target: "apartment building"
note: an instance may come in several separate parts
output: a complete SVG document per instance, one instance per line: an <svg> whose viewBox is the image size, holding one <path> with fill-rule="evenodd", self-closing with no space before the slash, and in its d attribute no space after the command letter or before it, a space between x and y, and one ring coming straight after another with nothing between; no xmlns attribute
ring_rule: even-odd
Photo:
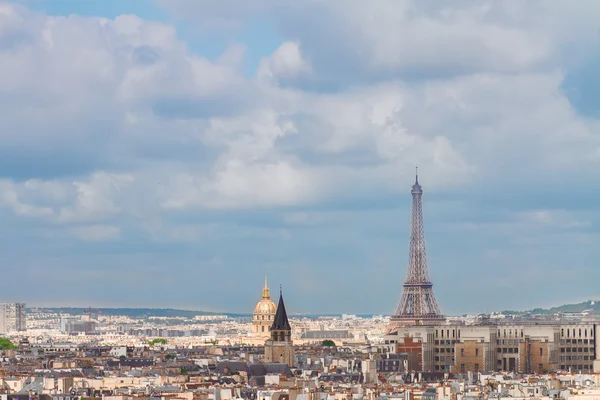
<svg viewBox="0 0 600 400"><path fill-rule="evenodd" d="M456 325L407 326L399 328L397 333L385 336L385 344L381 348L384 352L407 353L408 370L432 372L443 371L454 373L504 371L527 373L545 373L551 371L600 372L600 361L596 360L600 352L600 348L596 341L596 323L568 324L553 324L525 323L521 324Z"/></svg>
<svg viewBox="0 0 600 400"><path fill-rule="evenodd" d="M26 331L26 308L25 303L0 303L0 333L5 333Z"/></svg>

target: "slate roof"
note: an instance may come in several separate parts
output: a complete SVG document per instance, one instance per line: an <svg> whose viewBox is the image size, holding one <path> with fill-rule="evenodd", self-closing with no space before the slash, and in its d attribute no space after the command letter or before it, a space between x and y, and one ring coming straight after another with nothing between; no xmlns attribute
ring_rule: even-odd
<svg viewBox="0 0 600 400"><path fill-rule="evenodd" d="M291 326L290 326L282 295L282 292L280 292L280 296L278 304L277 309L272 326L271 325L271 330L286 330L291 331Z"/></svg>

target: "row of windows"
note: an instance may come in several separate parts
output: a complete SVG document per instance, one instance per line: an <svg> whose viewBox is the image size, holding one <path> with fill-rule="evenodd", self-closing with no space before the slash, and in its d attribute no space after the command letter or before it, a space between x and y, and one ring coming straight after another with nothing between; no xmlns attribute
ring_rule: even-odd
<svg viewBox="0 0 600 400"><path fill-rule="evenodd" d="M255 315L255 320L263 320L264 322L265 318L265 315ZM267 320L269 321L272 320L272 315L267 315L266 321Z"/></svg>
<svg viewBox="0 0 600 400"><path fill-rule="evenodd" d="M573 348L569 347L563 348L561 346L560 351L561 353L565 353L565 352L569 353L574 352L589 352L590 349L588 347L578 348Z"/></svg>
<svg viewBox="0 0 600 400"><path fill-rule="evenodd" d="M580 327L577 331L577 329L573 328L574 329L563 329L565 328L561 329L561 337L565 337L565 332L567 338L572 337L576 337L576 333L578 333L578 337L588 337L588 330L587 328L582 330ZM593 337L593 330L589 328L589 337Z"/></svg>
<svg viewBox="0 0 600 400"><path fill-rule="evenodd" d="M518 339L503 339L501 340L496 340L496 344L509 345L516 345L520 343L522 341Z"/></svg>
<svg viewBox="0 0 600 400"><path fill-rule="evenodd" d="M435 348L434 351L436 353L442 353L446 352L450 353L454 353L454 348Z"/></svg>
<svg viewBox="0 0 600 400"><path fill-rule="evenodd" d="M587 365L575 365L577 366L565 365L564 364L560 366L561 371L562 370L567 370L565 369L570 368L574 370L587 370L592 369L591 366Z"/></svg>
<svg viewBox="0 0 600 400"><path fill-rule="evenodd" d="M513 336L513 331L512 329L508 329L508 337L507 334L507 329L503 329L503 337L505 338L507 337L512 338ZM519 329L515 329L514 332L514 337L516 338L520 336L522 338L524 337L524 333L522 329L519 331ZM498 337L501 337L501 331L499 328L497 333Z"/></svg>
<svg viewBox="0 0 600 400"><path fill-rule="evenodd" d="M585 328L585 329L580 328L578 329L563 328L561 331L561 337L571 337L576 337L578 333L578 337L593 337L593 330ZM509 338L524 338L524 333L523 329L514 329L510 328L508 329L498 329L497 334L498 337ZM460 329L456 330L456 329L449 330L451 329L436 329L435 334L435 338L460 338Z"/></svg>
<svg viewBox="0 0 600 400"><path fill-rule="evenodd" d="M456 337L460 338L460 330L451 329L453 330L446 329L448 330L440 329L441 330L436 329L435 334L435 338L441 337L442 338L450 338L450 335L452 335L452 338L456 338Z"/></svg>
<svg viewBox="0 0 600 400"><path fill-rule="evenodd" d="M459 341L455 340L435 340L434 343L436 345L453 345Z"/></svg>
<svg viewBox="0 0 600 400"><path fill-rule="evenodd" d="M563 339L559 341L562 344L594 344L594 340L592 339Z"/></svg>
<svg viewBox="0 0 600 400"><path fill-rule="evenodd" d="M589 360L593 360L593 358L589 356L561 356L560 359L562 361L569 360L584 360L588 361Z"/></svg>
<svg viewBox="0 0 600 400"><path fill-rule="evenodd" d="M497 348L497 353L519 353L518 348L514 348L510 347L512 348Z"/></svg>

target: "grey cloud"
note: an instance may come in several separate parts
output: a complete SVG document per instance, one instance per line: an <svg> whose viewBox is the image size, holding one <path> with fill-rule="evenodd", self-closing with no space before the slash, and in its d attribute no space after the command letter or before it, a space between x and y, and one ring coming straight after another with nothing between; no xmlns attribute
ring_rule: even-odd
<svg viewBox="0 0 600 400"><path fill-rule="evenodd" d="M132 55L135 61L143 65L149 66L154 64L161 58L158 52L150 46L143 45L137 47L133 50Z"/></svg>

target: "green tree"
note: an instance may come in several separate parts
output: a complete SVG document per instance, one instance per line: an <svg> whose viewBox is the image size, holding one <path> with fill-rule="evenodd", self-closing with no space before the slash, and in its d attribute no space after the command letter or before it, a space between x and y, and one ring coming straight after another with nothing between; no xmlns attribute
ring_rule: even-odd
<svg viewBox="0 0 600 400"><path fill-rule="evenodd" d="M4 350L9 349L15 349L16 347L9 339L0 337L0 349Z"/></svg>
<svg viewBox="0 0 600 400"><path fill-rule="evenodd" d="M148 342L148 344L152 346L152 345L159 344L167 344L167 340L163 338L157 338Z"/></svg>
<svg viewBox="0 0 600 400"><path fill-rule="evenodd" d="M322 342L322 346L333 347L337 346L336 345L334 341L332 340L325 340Z"/></svg>

